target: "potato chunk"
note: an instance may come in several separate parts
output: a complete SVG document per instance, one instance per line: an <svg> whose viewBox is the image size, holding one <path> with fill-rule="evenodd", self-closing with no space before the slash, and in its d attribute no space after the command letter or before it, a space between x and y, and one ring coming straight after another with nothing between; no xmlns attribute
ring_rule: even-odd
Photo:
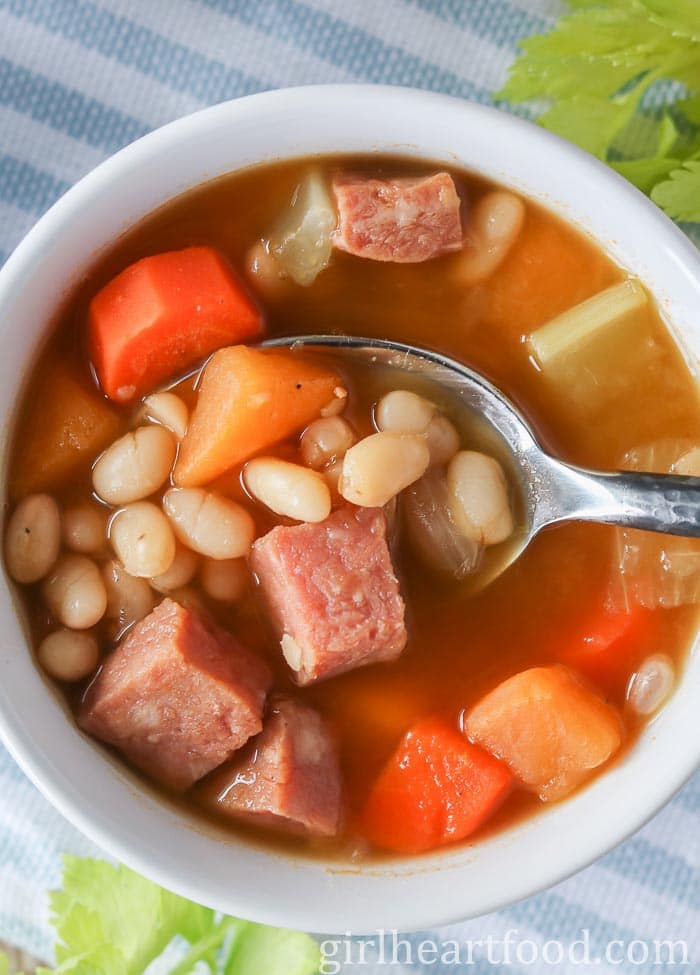
<svg viewBox="0 0 700 975"><path fill-rule="evenodd" d="M617 711L584 685L573 672L560 665L528 669L504 681L482 699L467 716L464 729L469 738L503 760L524 786L547 801L560 799L569 794L617 751L621 743L622 725Z"/></svg>
<svg viewBox="0 0 700 975"><path fill-rule="evenodd" d="M15 441L19 446L10 469L13 473L10 485L10 492L13 498L18 499L30 493L53 490L72 477L85 465L91 464L99 451L116 438L120 430L120 420L116 413L97 392L90 389L61 359L51 361L51 367L43 369L34 386L42 392L32 400Z"/></svg>

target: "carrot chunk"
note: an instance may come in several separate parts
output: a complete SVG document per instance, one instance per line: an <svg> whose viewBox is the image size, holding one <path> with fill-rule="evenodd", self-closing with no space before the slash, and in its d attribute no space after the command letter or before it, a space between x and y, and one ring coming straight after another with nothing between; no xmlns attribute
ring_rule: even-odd
<svg viewBox="0 0 700 975"><path fill-rule="evenodd" d="M108 445L120 432L121 424L117 413L99 394L78 377L62 359L52 357L48 367L44 368L37 379L37 387L42 393L33 399L23 419L16 438L17 449L11 465L10 494L16 500L30 493L55 489L84 470L88 470L98 452Z"/></svg>
<svg viewBox="0 0 700 975"><path fill-rule="evenodd" d="M330 370L300 358L296 353L257 350L238 345L218 351L205 367L196 406L180 451L174 474L175 483L181 486L196 486L208 483L261 450L281 441L302 428L318 416L322 408L332 401L341 384L340 378Z"/></svg>
<svg viewBox="0 0 700 975"><path fill-rule="evenodd" d="M528 669L504 681L482 699L467 716L465 727L468 737L504 761L527 788L537 793L544 800L555 800L566 796L614 754L621 744L622 725L618 713L578 679L572 671L560 665Z"/></svg>
<svg viewBox="0 0 700 975"><path fill-rule="evenodd" d="M404 737L374 784L363 811L361 825L368 839L381 848L403 853L423 852L464 838L478 828L503 802L511 790L513 777L505 766L482 749L465 740L459 733L439 718L428 718L418 723Z"/></svg>
<svg viewBox="0 0 700 975"><path fill-rule="evenodd" d="M146 257L129 266L98 292L91 302L89 312L89 331L91 356L102 388L109 399L126 404L196 364L218 348L258 337L263 330L261 314L232 273L223 257L211 247L199 246Z"/></svg>
<svg viewBox="0 0 700 975"><path fill-rule="evenodd" d="M633 603L627 608L611 608L602 604L586 620L575 624L570 634L559 646L557 656L559 661L570 666L605 691L612 693L620 690L626 683L657 628L655 612Z"/></svg>

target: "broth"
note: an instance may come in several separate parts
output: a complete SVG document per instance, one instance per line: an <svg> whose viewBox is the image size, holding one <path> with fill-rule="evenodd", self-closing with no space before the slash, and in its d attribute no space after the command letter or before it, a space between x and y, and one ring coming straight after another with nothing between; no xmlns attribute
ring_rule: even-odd
<svg viewBox="0 0 700 975"><path fill-rule="evenodd" d="M628 344L613 348L610 359L621 381L600 406L584 407L545 384L523 341L535 328L626 276L591 240L542 208L526 200L526 222L511 252L487 280L465 290L457 274L458 254L407 266L359 259L336 251L329 267L309 287L292 287L259 299L266 315L267 337L332 332L387 338L435 349L460 360L484 374L519 406L545 448L562 459L588 468L615 469L626 450L638 444L670 439L700 443L700 415L696 385L654 305L642 313L654 347L653 363L637 367ZM307 849L347 856L358 849L368 854L356 821L376 777L408 727L425 714L439 714L457 727L461 716L498 683L524 669L560 661L563 646L599 611L612 575L614 528L570 523L544 531L506 573L479 594L424 569L404 540L394 548L395 566L407 608L408 646L397 661L361 668L295 692L319 709L338 737L346 798L347 825L339 842L306 842ZM9 468L11 498L22 494L20 475L36 445L37 394L59 361L66 363L86 388L95 389L85 343L88 304L98 290L126 266L149 254L200 244L216 246L240 270L251 243L262 236L285 207L309 166L309 159L269 164L219 178L172 201L115 242L87 273L58 316L23 393ZM597 689L623 712L628 678L647 655L662 649L680 669L696 625L696 608L684 606L650 611L643 632L626 654L624 667L599 678ZM294 689L261 603L252 594L233 606L208 603L215 617L273 665L276 687ZM400 158L367 156L323 159L319 164L327 170L421 176L437 167ZM383 381L346 368L351 419L360 435L371 432L371 410ZM90 466L94 458L86 458L85 466L52 491L61 505L92 499ZM510 825L541 805L536 797L516 790L483 832ZM52 626L36 586L25 592L24 604L36 643ZM449 170L467 199L476 200L492 187L486 181L459 170ZM245 499L237 470L216 483L230 497ZM625 713L624 750L632 746L642 724ZM256 508L255 517L259 533L280 521ZM192 376L174 387L189 403L194 399ZM131 428L134 409L121 407L121 433ZM305 843L252 830L266 842ZM67 692L75 707L85 688L81 684ZM296 446L289 444L273 452L296 459Z"/></svg>

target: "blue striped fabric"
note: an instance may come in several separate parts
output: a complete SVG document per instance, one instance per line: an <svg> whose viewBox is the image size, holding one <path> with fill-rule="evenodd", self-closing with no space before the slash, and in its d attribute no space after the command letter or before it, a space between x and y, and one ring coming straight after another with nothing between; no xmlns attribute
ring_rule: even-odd
<svg viewBox="0 0 700 975"><path fill-rule="evenodd" d="M555 0L291 0L0 0L0 265L36 219L76 180L113 151L170 119L218 101L282 85L363 81L411 85L485 101L502 81L519 37L543 30L560 8ZM604 859L558 887L497 914L428 934L438 940L501 938L511 929L540 947L549 939L575 942L587 929L593 955L601 955L607 942L641 939L686 940L690 962L683 971L700 971L700 778L696 777L648 826ZM96 852L39 795L0 746L0 936L48 958L51 944L44 891L58 880L61 851ZM487 972L498 966L476 953L472 965L378 965L370 950L367 964L346 967L367 972ZM513 973L586 970L571 962L552 965L523 958L507 966ZM651 960L595 964L599 973L660 971Z"/></svg>

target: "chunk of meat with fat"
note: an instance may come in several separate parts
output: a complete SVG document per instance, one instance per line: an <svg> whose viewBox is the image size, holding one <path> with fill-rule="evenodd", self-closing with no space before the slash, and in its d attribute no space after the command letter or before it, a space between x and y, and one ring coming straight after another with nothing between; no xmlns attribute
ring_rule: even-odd
<svg viewBox="0 0 700 975"><path fill-rule="evenodd" d="M249 743L242 756L213 773L198 789L204 803L222 813L260 825L312 836L329 837L336 836L340 828L342 792L340 767L334 741L323 719L314 709L288 698L281 698L272 703L266 717L262 733Z"/></svg>
<svg viewBox="0 0 700 975"><path fill-rule="evenodd" d="M618 712L584 684L571 670L561 664L528 669L504 681L477 703L465 719L465 731L469 738L505 762L525 786L546 801L561 799L570 793L618 750L622 740L622 723Z"/></svg>
<svg viewBox="0 0 700 975"><path fill-rule="evenodd" d="M226 632L203 616L166 598L152 613L134 627L105 662L83 700L79 716L80 726L92 735L118 748L132 763L162 783L176 790L184 790L223 762L262 729L263 704L272 679L268 666Z"/></svg>
<svg viewBox="0 0 700 975"><path fill-rule="evenodd" d="M281 636L282 650L298 684L303 685L372 663L397 659L406 644L405 609L393 567L386 537L386 519L383 510L345 506L320 523L275 528L253 545L251 563Z"/></svg>
<svg viewBox="0 0 700 975"><path fill-rule="evenodd" d="M462 232L460 216L460 199L452 178L448 173L442 172L426 177L381 180L362 177L339 176L332 182L338 209L338 229L333 238L335 246L353 255L378 261L404 263L417 263L460 249L462 245Z"/></svg>

